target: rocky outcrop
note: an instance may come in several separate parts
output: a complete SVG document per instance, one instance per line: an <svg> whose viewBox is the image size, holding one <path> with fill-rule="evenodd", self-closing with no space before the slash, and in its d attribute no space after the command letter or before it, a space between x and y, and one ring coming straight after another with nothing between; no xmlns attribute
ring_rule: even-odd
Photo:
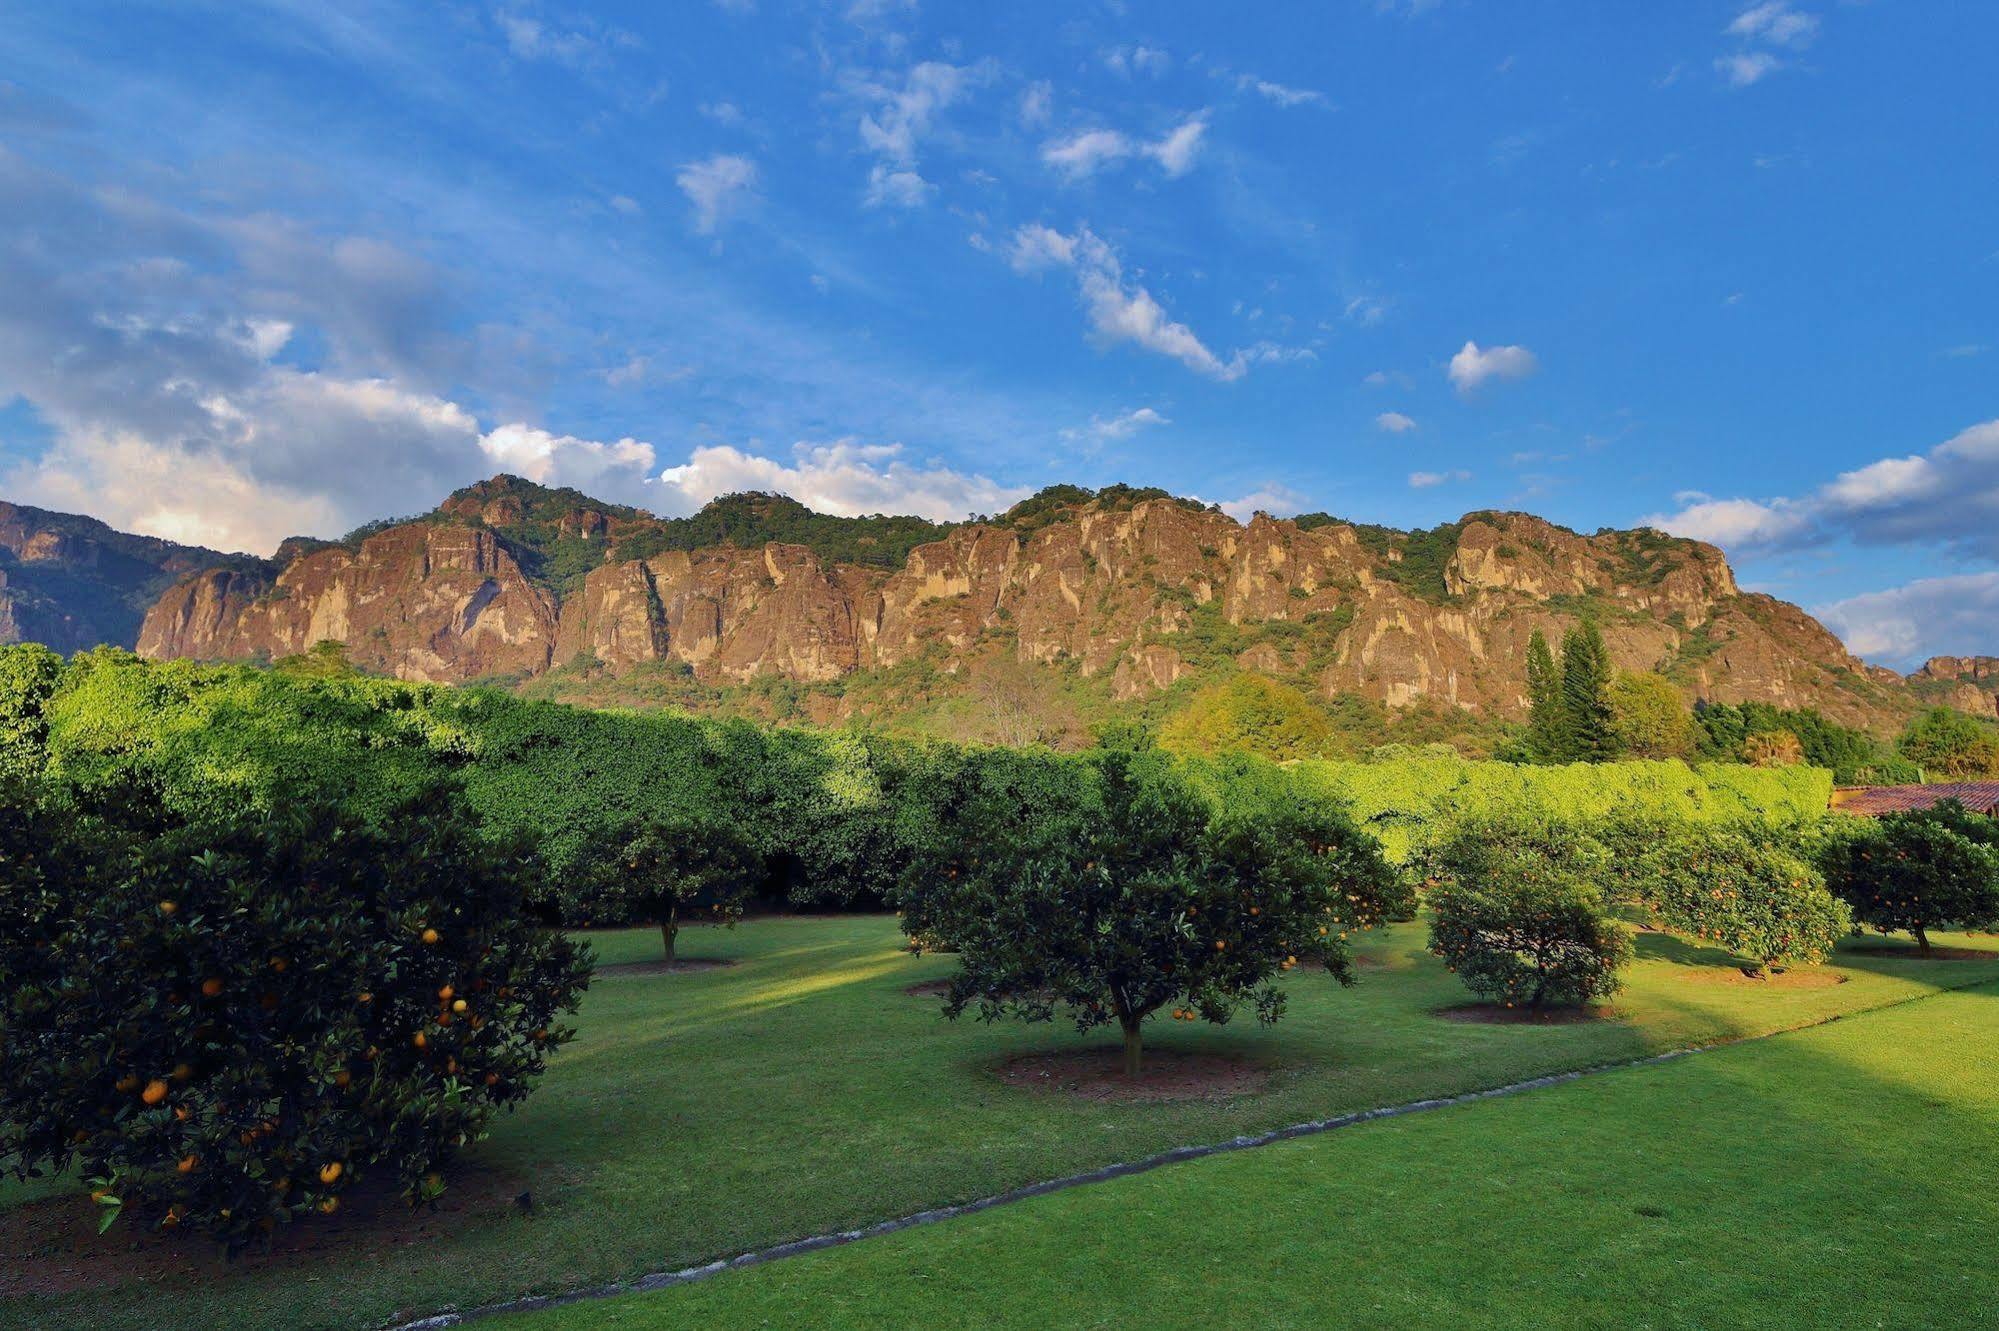
<svg viewBox="0 0 1999 1331"><path fill-rule="evenodd" d="M720 687L771 675L813 685L929 659L945 678L994 653L1075 673L1119 700L1141 698L1216 669L1251 668L1331 695L1353 691L1402 708L1430 702L1509 717L1525 711L1525 647L1536 629L1554 639L1585 615L1596 620L1619 667L1662 671L1694 697L1818 707L1836 720L1883 730L1899 723L1922 699L1894 673L1866 666L1799 608L1740 590L1718 549L1648 531L1578 534L1522 513L1480 513L1428 533L1400 533L1324 519L1239 521L1190 501L1142 497L1038 507L1033 522L1000 519L920 532L891 565L843 562L828 544L708 538L765 501L691 530L630 510L500 477L455 495L438 514L338 546L299 546L275 578L245 569L207 571L172 588L149 613L139 647L146 655L233 658L286 655L338 638L361 667L430 681L533 675L555 664L620 674L666 664ZM1979 667L1936 666L1958 689L1975 689Z"/></svg>
<svg viewBox="0 0 1999 1331"><path fill-rule="evenodd" d="M101 645L134 647L147 608L177 581L210 567L255 568L263 561L115 530L95 519L0 501L0 643L36 640L65 653Z"/></svg>
<svg viewBox="0 0 1999 1331"><path fill-rule="evenodd" d="M390 528L362 540L356 549L330 545L297 558L266 586L245 577L213 570L174 587L149 611L138 639L141 655L213 659L271 658L305 652L322 640L345 642L349 660L363 669L424 681L458 681L482 677L536 674L548 668L557 638L555 606L549 594L527 578L495 532L484 527L419 521Z"/></svg>
<svg viewBox="0 0 1999 1331"><path fill-rule="evenodd" d="M1925 699L1981 715L1999 715L1999 656L1940 656L1932 658L1909 677L1909 681Z"/></svg>

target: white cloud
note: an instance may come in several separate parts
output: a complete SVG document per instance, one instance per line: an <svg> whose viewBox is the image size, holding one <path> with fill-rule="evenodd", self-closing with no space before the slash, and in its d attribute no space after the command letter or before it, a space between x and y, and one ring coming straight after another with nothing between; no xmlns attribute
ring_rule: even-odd
<svg viewBox="0 0 1999 1331"><path fill-rule="evenodd" d="M1169 178L1177 178L1190 171L1203 145L1207 128L1206 111L1191 116L1156 140L1142 141L1116 130L1100 129L1086 130L1044 143L1041 159L1074 180L1088 177L1107 165L1135 157L1149 158L1157 163Z"/></svg>
<svg viewBox="0 0 1999 1331"><path fill-rule="evenodd" d="M1379 429L1396 434L1412 431L1418 428L1416 421L1401 412L1389 411L1378 414L1373 421Z"/></svg>
<svg viewBox="0 0 1999 1331"><path fill-rule="evenodd" d="M838 516L860 516L877 513L917 515L938 521L963 519L972 513L998 513L1032 492L940 466L916 467L903 460L901 445L866 445L846 438L826 444L799 443L789 464L728 446L696 447L685 464L664 469L653 482L650 507L667 514L689 514L720 495L748 490L785 493L815 511Z"/></svg>
<svg viewBox="0 0 1999 1331"><path fill-rule="evenodd" d="M1064 439L1101 441L1126 439L1146 427L1169 425L1171 420L1148 405L1106 419L1093 415L1087 427L1062 430Z"/></svg>
<svg viewBox="0 0 1999 1331"><path fill-rule="evenodd" d="M1029 85L1020 96L1017 113L1022 126L1029 129L1039 128L1050 123L1053 113L1053 85L1044 79Z"/></svg>
<svg viewBox="0 0 1999 1331"><path fill-rule="evenodd" d="M1990 654L1999 637L1999 570L1923 579L1898 588L1863 594L1814 608L1813 614L1841 637L1851 651L1865 658L1890 662L1906 668L1934 655Z"/></svg>
<svg viewBox="0 0 1999 1331"><path fill-rule="evenodd" d="M1748 41L1760 40L1775 45L1798 48L1808 45L1817 35L1820 21L1816 16L1796 10L1785 0L1768 0L1744 11L1733 20L1725 30L1727 34Z"/></svg>
<svg viewBox="0 0 1999 1331"><path fill-rule="evenodd" d="M1767 503L1746 499L1713 500L1702 496L1672 515L1653 515L1643 519L1641 525L1727 548L1784 544L1809 531L1810 517L1785 501Z"/></svg>
<svg viewBox="0 0 1999 1331"><path fill-rule="evenodd" d="M1120 47L1104 52L1102 59L1106 67L1121 77L1130 77L1141 73L1156 77L1163 75L1171 69L1172 59L1169 53L1161 49L1141 45L1134 47Z"/></svg>
<svg viewBox="0 0 1999 1331"><path fill-rule="evenodd" d="M860 117L858 131L862 146L880 159L871 169L867 201L872 204L891 203L903 207L917 206L931 191L918 172L919 146L939 130L942 114L992 77L997 66L988 61L962 66L930 60L910 67L897 83L865 78L849 78L848 93L869 107Z"/></svg>
<svg viewBox="0 0 1999 1331"><path fill-rule="evenodd" d="M521 60L553 62L578 71L602 68L615 50L639 47L642 43L634 34L618 28L589 25L562 27L520 12L502 11L494 17L512 55Z"/></svg>
<svg viewBox="0 0 1999 1331"><path fill-rule="evenodd" d="M1217 506L1236 521L1247 524L1259 511L1277 517L1288 517L1297 514L1307 502L1304 497L1281 485L1273 485L1264 487L1235 499L1222 501Z"/></svg>
<svg viewBox="0 0 1999 1331"><path fill-rule="evenodd" d="M749 159L739 155L719 154L702 161L687 163L676 173L676 183L694 206L696 231L712 235L753 196L758 178L757 166Z"/></svg>
<svg viewBox="0 0 1999 1331"><path fill-rule="evenodd" d="M1802 498L1697 500L1674 513L1654 516L1645 521L1664 530L1737 547L1792 548L1844 537L1865 545L1945 546L1971 557L1999 559L1999 418L1967 428L1921 455L1885 458L1841 474Z"/></svg>
<svg viewBox="0 0 1999 1331"><path fill-rule="evenodd" d="M1242 90L1254 92L1281 107L1289 108L1306 105L1329 106L1330 102L1324 94L1315 90L1291 87L1244 73L1237 78L1237 87Z"/></svg>
<svg viewBox="0 0 1999 1331"><path fill-rule="evenodd" d="M1767 52L1753 51L1732 54L1717 58L1714 65L1731 86L1737 88L1750 86L1781 67L1782 61Z"/></svg>
<svg viewBox="0 0 1999 1331"><path fill-rule="evenodd" d="M1043 161L1073 177L1088 176L1104 164L1128 157L1133 151L1132 141L1125 135L1117 131L1098 129L1082 132L1044 144L1041 155Z"/></svg>
<svg viewBox="0 0 1999 1331"><path fill-rule="evenodd" d="M1413 488L1431 488L1450 483L1466 482L1472 479L1472 473L1462 468L1442 472L1420 471L1411 472L1408 477L1408 485Z"/></svg>
<svg viewBox="0 0 1999 1331"><path fill-rule="evenodd" d="M1269 343L1236 353L1226 362L1209 349L1188 326L1172 319L1149 291L1125 278L1119 258L1110 246L1085 226L1070 236L1038 224L1018 228L1009 247L1009 259L1017 271L1031 272L1059 266L1072 270L1095 337L1106 345L1126 341L1177 360L1193 370L1227 382L1241 378L1253 361L1283 359L1292 353Z"/></svg>
<svg viewBox="0 0 1999 1331"><path fill-rule="evenodd" d="M1200 150L1207 128L1205 112L1188 119L1161 139L1146 148L1147 154L1157 160L1169 177L1177 178L1190 170Z"/></svg>
<svg viewBox="0 0 1999 1331"><path fill-rule="evenodd" d="M612 442L599 442L566 435L557 435L540 428L518 423L503 425L479 437L479 446L497 467L541 484L571 486L588 492L605 489L607 482L623 492L637 476L650 470L656 457L652 445L628 437Z"/></svg>
<svg viewBox="0 0 1999 1331"><path fill-rule="evenodd" d="M869 207L890 206L912 208L922 206L934 187L913 170L894 170L882 163L877 163L870 171L868 188L864 196L864 203Z"/></svg>
<svg viewBox="0 0 1999 1331"><path fill-rule="evenodd" d="M1523 346L1511 345L1481 348L1473 341L1468 341L1449 361L1448 376L1459 393L1471 392L1489 380L1515 380L1531 375L1539 366L1533 353Z"/></svg>
<svg viewBox="0 0 1999 1331"><path fill-rule="evenodd" d="M1798 10L1787 0L1767 0L1743 11L1725 28L1725 35L1736 39L1740 48L1715 59L1715 69L1732 88L1748 87L1788 64L1777 51L1797 52L1810 45L1818 33L1819 19L1814 15Z"/></svg>

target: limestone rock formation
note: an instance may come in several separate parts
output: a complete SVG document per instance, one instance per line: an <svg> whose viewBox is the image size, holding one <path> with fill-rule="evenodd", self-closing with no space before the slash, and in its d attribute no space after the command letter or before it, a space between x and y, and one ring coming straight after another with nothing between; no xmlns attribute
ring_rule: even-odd
<svg viewBox="0 0 1999 1331"><path fill-rule="evenodd" d="M275 576L256 568L207 569L169 589L148 614L138 645L145 655L227 659L283 656L337 638L360 667L427 681L531 676L557 666L623 674L661 666L719 688L775 676L808 687L927 661L947 680L996 653L1070 673L1116 699L1138 699L1227 668L1253 668L1329 696L1354 691L1400 708L1428 702L1512 718L1525 711L1525 644L1537 628L1553 639L1585 615L1596 620L1619 667L1662 671L1694 697L1818 707L1833 719L1882 731L1898 725L1930 694L1858 659L1798 607L1739 590L1720 550L1650 531L1576 533L1522 513L1479 513L1428 532L1403 533L1318 516L1238 522L1213 508L1144 491L1049 492L998 518L945 526L908 519L830 519L768 496L733 497L690 519L667 520L503 476L457 493L434 514L339 544L297 543ZM1933 664L1928 684L1991 710L1994 680L1990 663Z"/></svg>

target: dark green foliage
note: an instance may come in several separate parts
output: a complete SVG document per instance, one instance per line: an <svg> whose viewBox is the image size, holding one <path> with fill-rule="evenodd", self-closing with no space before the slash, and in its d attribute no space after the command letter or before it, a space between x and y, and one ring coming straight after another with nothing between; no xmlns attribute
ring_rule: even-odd
<svg viewBox="0 0 1999 1331"><path fill-rule="evenodd" d="M61 679L65 664L60 656L40 644L28 643L0 646L0 776L26 776L40 771L46 760L48 725L44 712L48 700Z"/></svg>
<svg viewBox="0 0 1999 1331"><path fill-rule="evenodd" d="M1914 719L1898 743L1901 757L1920 768L1926 780L1973 780L1999 777L1999 731L1953 708L1935 707Z"/></svg>
<svg viewBox="0 0 1999 1331"><path fill-rule="evenodd" d="M1523 1006L1536 1011L1551 1005L1580 1005L1609 996L1620 986L1619 972L1633 957L1630 938L1610 914L1600 885L1606 876L1607 856L1599 842L1571 830L1523 822L1466 824L1435 848L1427 862L1436 883L1428 897L1434 913L1430 946L1475 994L1510 1007Z"/></svg>
<svg viewBox="0 0 1999 1331"><path fill-rule="evenodd" d="M1608 761L1619 754L1609 693L1613 669L1601 633L1594 620L1585 619L1564 636L1561 669L1561 729L1562 759L1566 761Z"/></svg>
<svg viewBox="0 0 1999 1331"><path fill-rule="evenodd" d="M1155 487L1135 487L1117 483L1097 490L1069 484L1058 484L1046 487L1012 507L993 521L995 525L1006 527L1026 535L1071 516L1075 510L1091 504L1106 512L1126 511L1140 503L1156 500L1166 500L1184 508L1195 510L1214 507Z"/></svg>
<svg viewBox="0 0 1999 1331"><path fill-rule="evenodd" d="M904 926L916 943L955 951L960 961L944 1010L952 1017L975 1005L984 1019L1050 1020L1059 1007L1084 1031L1115 1022L1124 1033L1127 1073L1138 1073L1142 1024L1171 1003L1175 1019L1225 1022L1244 1004L1266 1023L1279 1018L1285 1001L1274 978L1307 960L1321 963L1343 982L1352 982L1345 935L1379 922L1394 878L1371 843L1329 803L1272 798L1218 811L1160 755L1106 749L1083 761L1021 757L959 770L934 803L952 837L932 839L903 889Z"/></svg>
<svg viewBox="0 0 1999 1331"><path fill-rule="evenodd" d="M100 796L38 784L9 786L0 800L0 988L9 1004L0 1032L0 1155L22 1177L69 1169L101 1191L108 1221L121 1211L150 1226L201 1228L234 1248L285 1221L336 1208L351 1185L380 1174L413 1202L433 1200L444 1188L435 1171L459 1148L481 1135L493 1111L518 1104L568 1031L553 1022L576 1005L589 970L588 951L525 923L522 905L535 870L532 854L485 839L453 785L439 782L366 818L319 798L267 812L210 800L199 817L168 816L156 793L140 786Z"/></svg>
<svg viewBox="0 0 1999 1331"><path fill-rule="evenodd" d="M1421 599L1441 603L1451 599L1445 575L1450 561L1455 556L1464 523L1446 523L1432 529L1404 532L1371 524L1355 524L1354 529L1361 544L1381 560L1373 572L1381 579L1395 583Z"/></svg>
<svg viewBox="0 0 1999 1331"><path fill-rule="evenodd" d="M1798 738L1806 764L1831 769L1838 784L1890 784L1918 779L1914 766L1900 763L1868 734L1827 720L1815 709L1781 709L1766 703L1731 704L1700 702L1694 708L1696 748L1702 757L1719 761L1741 761L1750 736L1788 732Z"/></svg>
<svg viewBox="0 0 1999 1331"><path fill-rule="evenodd" d="M1527 654L1526 672L1530 699L1530 714L1525 742L1529 753L1541 761L1557 761L1567 747L1567 727L1561 691L1561 678L1553 654L1543 633L1537 627L1530 636Z"/></svg>
<svg viewBox="0 0 1999 1331"><path fill-rule="evenodd" d="M718 497L691 517L660 520L636 527L615 542L611 557L616 560L646 558L669 550L690 551L724 544L746 549L777 542L807 546L824 561L900 568L914 547L941 539L957 524L933 522L919 517L874 515L850 518L815 513L787 496L752 492Z"/></svg>
<svg viewBox="0 0 1999 1331"><path fill-rule="evenodd" d="M1945 928L1990 929L1999 924L1999 822L1969 811L1956 801L1944 801L1931 809L1891 814L1874 820L1852 819L1841 823L1841 834L1830 839L1820 856L1829 888L1849 905L1856 921L1881 933L1909 931L1925 956L1930 953L1929 930Z"/></svg>
<svg viewBox="0 0 1999 1331"><path fill-rule="evenodd" d="M735 823L710 816L654 816L621 819L605 824L587 839L588 853L575 868L562 896L564 922L600 925L650 923L660 926L666 959L673 962L682 910L706 906L705 918L732 925L741 917L745 897L765 880L761 856Z"/></svg>

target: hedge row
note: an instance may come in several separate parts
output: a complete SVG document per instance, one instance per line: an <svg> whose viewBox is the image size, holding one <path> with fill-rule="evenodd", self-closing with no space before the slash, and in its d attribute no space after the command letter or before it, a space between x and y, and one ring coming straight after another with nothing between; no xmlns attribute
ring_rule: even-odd
<svg viewBox="0 0 1999 1331"><path fill-rule="evenodd" d="M1594 824L1636 816L1663 823L1708 822L1789 822L1819 818L1830 805L1831 773L1806 767L1756 768L1726 764L1641 761L1544 767L1425 756L1391 763L1306 761L1285 769L1309 790L1339 797L1362 825L1375 834L1392 860L1403 863L1458 823L1527 818L1574 824Z"/></svg>

